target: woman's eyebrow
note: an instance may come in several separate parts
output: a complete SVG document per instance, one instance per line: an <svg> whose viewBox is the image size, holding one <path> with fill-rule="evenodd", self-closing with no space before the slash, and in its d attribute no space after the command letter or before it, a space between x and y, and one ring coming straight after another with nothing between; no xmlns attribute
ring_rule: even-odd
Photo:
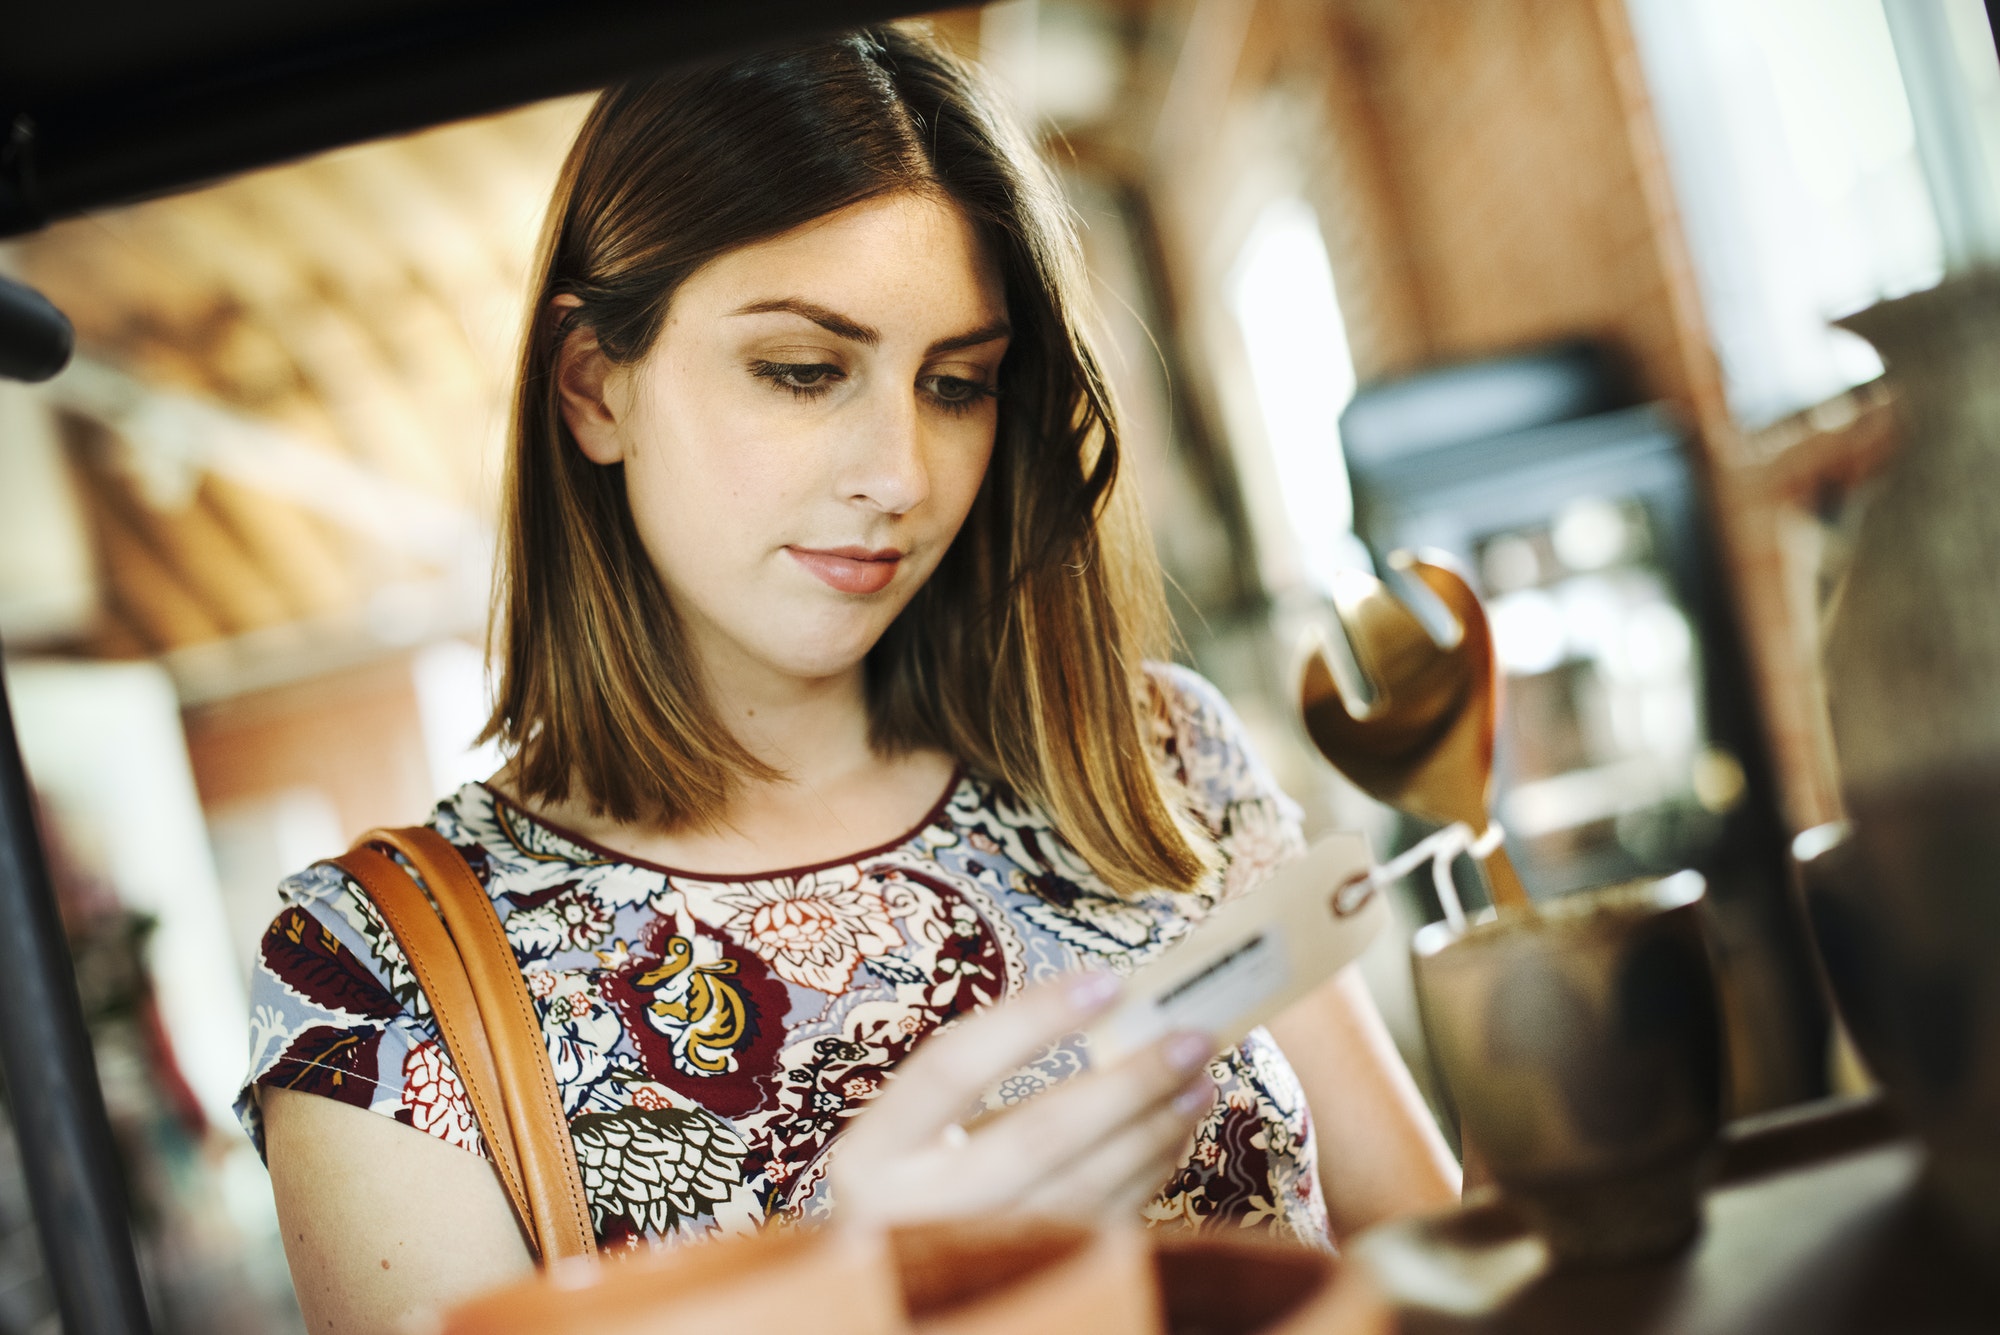
<svg viewBox="0 0 2000 1335"><path fill-rule="evenodd" d="M978 346L1011 336L1011 326L1003 319L964 334L937 341L929 346L926 356L933 356L943 353Z"/></svg>
<svg viewBox="0 0 2000 1335"><path fill-rule="evenodd" d="M830 309L800 298L773 298L751 302L733 311L732 315L787 313L805 318L841 338L869 347L880 345L880 332ZM1002 319L963 334L939 340L928 347L927 356L983 345L1011 335L1011 326Z"/></svg>
<svg viewBox="0 0 2000 1335"><path fill-rule="evenodd" d="M780 312L795 314L811 321L839 337L870 347L880 343L880 332L826 308L799 298L776 298L751 302L731 313L745 315Z"/></svg>

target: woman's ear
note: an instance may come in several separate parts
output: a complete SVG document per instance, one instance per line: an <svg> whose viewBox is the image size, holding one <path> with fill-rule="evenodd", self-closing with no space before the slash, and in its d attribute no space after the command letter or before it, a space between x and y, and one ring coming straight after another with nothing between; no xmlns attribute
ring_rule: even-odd
<svg viewBox="0 0 2000 1335"><path fill-rule="evenodd" d="M606 465L624 461L624 443L619 426L619 413L608 394L615 365L602 349L593 329L580 325L569 331L558 350L555 368L562 416L582 453L594 463ZM550 299L551 318L558 319L582 304L574 295L562 294Z"/></svg>

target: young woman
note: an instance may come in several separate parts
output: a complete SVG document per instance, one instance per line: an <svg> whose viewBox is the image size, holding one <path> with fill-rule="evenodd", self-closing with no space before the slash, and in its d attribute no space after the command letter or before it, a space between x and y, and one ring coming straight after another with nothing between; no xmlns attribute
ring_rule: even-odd
<svg viewBox="0 0 2000 1335"><path fill-rule="evenodd" d="M1083 283L1076 246L1054 185L964 67L912 29L889 27L630 84L602 96L568 157L551 210L518 389L501 566L500 691L490 730L512 753L504 771L443 801L432 818L486 884L537 1001L601 1242L614 1245L830 1217L885 1221L1003 1210L1259 1225L1307 1242L1452 1195L1456 1174L1357 982L1337 981L1266 1033L1218 1056L1204 1035L1179 1034L1113 1068L1088 1071L1077 1031L1129 971L1300 847L1297 812L1252 757L1220 696L1188 671L1157 665L1165 624L1159 572L1119 468L1118 424L1080 324ZM325 865L293 877L262 951L244 1121L267 1151L301 1303L315 1332L372 1330L508 1277L530 1261L427 1008L394 941L357 887ZM988 1091L1009 1115L960 1130L966 1108Z"/></svg>

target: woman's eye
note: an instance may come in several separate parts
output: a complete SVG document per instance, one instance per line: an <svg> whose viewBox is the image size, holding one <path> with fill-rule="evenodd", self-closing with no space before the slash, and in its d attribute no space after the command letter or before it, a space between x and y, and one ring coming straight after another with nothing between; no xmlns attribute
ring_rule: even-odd
<svg viewBox="0 0 2000 1335"><path fill-rule="evenodd" d="M926 394L938 405L954 412L966 412L982 399L995 396L995 389L984 383L950 375L933 375L923 379L920 384Z"/></svg>
<svg viewBox="0 0 2000 1335"><path fill-rule="evenodd" d="M784 363L759 360L752 364L752 373L802 398L811 398L827 392L844 374L837 366L825 363Z"/></svg>

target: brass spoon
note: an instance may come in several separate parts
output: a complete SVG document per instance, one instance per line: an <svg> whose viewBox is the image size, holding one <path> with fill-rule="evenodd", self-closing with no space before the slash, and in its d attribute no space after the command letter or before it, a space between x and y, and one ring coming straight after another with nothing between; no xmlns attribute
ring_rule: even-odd
<svg viewBox="0 0 2000 1335"><path fill-rule="evenodd" d="M1479 836L1488 829L1498 688L1490 630L1477 594L1451 567L1401 551L1390 555L1384 581L1358 571L1344 572L1333 593L1344 642L1319 646L1307 656L1300 681L1301 707L1307 732L1323 755L1368 795L1421 818L1441 823L1463 822ZM1530 910L1532 905L1503 846L1494 850L1483 864L1496 908Z"/></svg>

